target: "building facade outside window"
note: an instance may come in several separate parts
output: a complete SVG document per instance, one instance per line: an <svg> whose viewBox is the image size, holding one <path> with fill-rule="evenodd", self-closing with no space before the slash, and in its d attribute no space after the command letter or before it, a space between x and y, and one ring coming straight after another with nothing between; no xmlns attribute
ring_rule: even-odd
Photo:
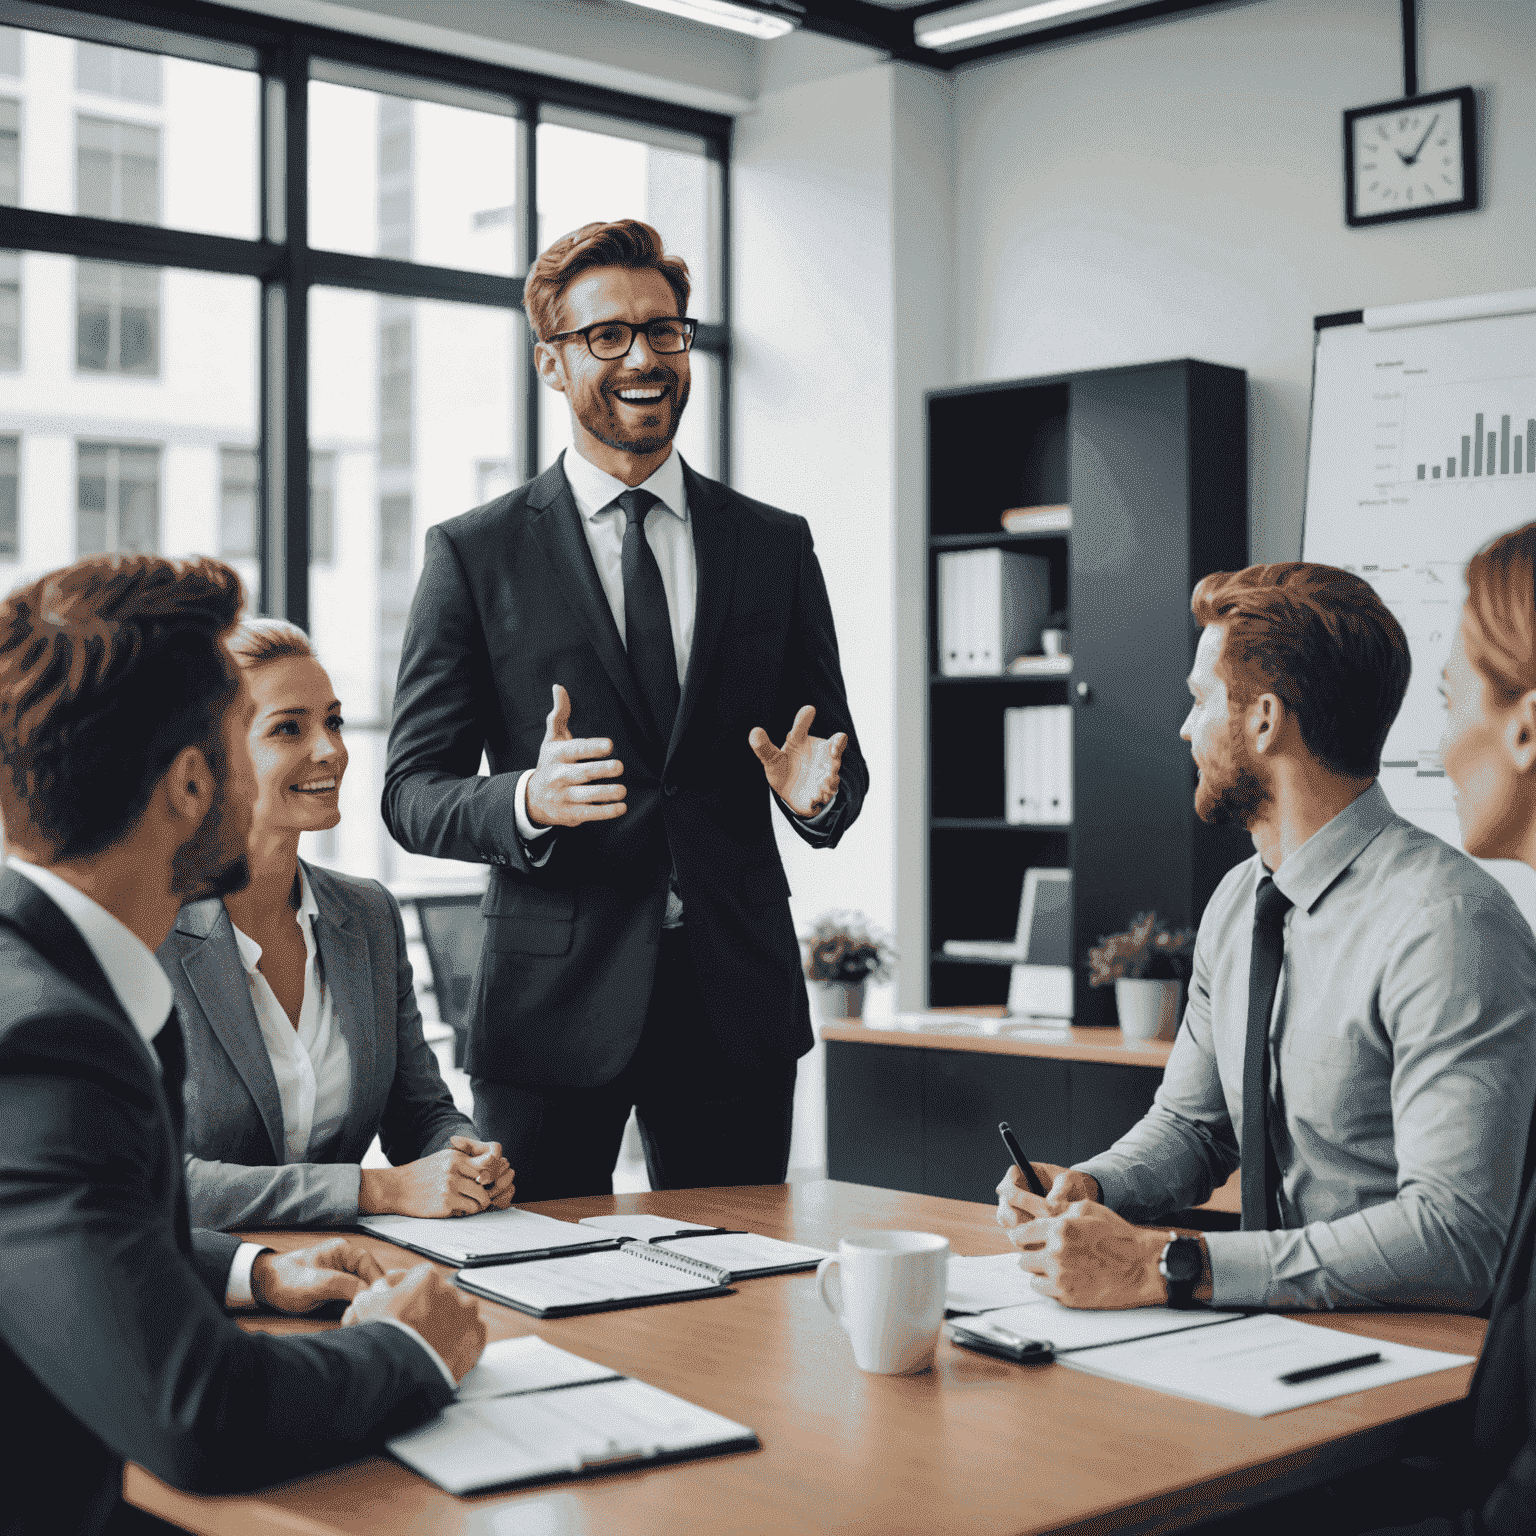
<svg viewBox="0 0 1536 1536"><path fill-rule="evenodd" d="M226 559L255 559L259 553L259 472L257 451L253 448L225 447L220 449L220 556Z"/></svg>
<svg viewBox="0 0 1536 1536"><path fill-rule="evenodd" d="M83 215L149 224L160 223L160 131L158 125L126 122L83 114L77 118L77 211Z"/></svg>
<svg viewBox="0 0 1536 1536"><path fill-rule="evenodd" d="M142 377L158 377L160 370L160 273L158 269L82 260L78 263L76 277L77 319L77 367L83 372L111 373Z"/></svg>
<svg viewBox="0 0 1536 1536"><path fill-rule="evenodd" d="M0 251L0 371L9 372L17 371L21 365L21 255L14 251Z"/></svg>
<svg viewBox="0 0 1536 1536"><path fill-rule="evenodd" d="M81 41L76 44L76 88L82 92L115 97L148 105L160 105L162 98L162 61L157 55Z"/></svg>
<svg viewBox="0 0 1536 1536"><path fill-rule="evenodd" d="M21 104L14 99L0 98L0 205L20 206L20 152Z"/></svg>
<svg viewBox="0 0 1536 1536"><path fill-rule="evenodd" d="M335 557L335 516L337 455L330 451L312 451L310 457L310 556L312 564L330 565Z"/></svg>
<svg viewBox="0 0 1536 1536"><path fill-rule="evenodd" d="M157 554L160 548L161 446L81 441L77 446L77 555L115 552Z"/></svg>

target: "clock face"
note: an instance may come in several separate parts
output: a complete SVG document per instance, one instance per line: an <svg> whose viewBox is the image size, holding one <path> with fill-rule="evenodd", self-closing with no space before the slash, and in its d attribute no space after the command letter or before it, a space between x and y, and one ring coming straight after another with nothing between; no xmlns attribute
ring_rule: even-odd
<svg viewBox="0 0 1536 1536"><path fill-rule="evenodd" d="M1349 200L1347 210L1349 223L1375 223L1476 207L1475 166L1470 144L1475 129L1472 91L1465 89L1354 110L1346 114Z"/></svg>

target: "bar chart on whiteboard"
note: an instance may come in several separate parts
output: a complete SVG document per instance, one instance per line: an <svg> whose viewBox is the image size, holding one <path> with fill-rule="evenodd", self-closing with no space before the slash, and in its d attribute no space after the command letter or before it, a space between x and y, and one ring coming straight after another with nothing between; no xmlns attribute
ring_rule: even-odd
<svg viewBox="0 0 1536 1536"><path fill-rule="evenodd" d="M1437 687L1464 601L1464 563L1490 538L1536 518L1536 313L1517 313L1373 330L1369 310L1365 322L1323 329L1317 339L1303 558L1343 566L1368 580L1404 626L1414 663L1408 694L1384 749L1381 783L1398 812L1453 842L1459 842L1450 787L1438 756L1446 714Z"/></svg>

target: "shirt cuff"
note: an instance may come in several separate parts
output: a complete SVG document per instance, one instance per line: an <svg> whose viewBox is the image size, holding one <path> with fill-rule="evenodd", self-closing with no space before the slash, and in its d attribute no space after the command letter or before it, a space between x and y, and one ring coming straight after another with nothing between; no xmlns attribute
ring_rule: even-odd
<svg viewBox="0 0 1536 1536"><path fill-rule="evenodd" d="M400 1320L392 1317L384 1317L373 1320L388 1324L401 1330L412 1338L426 1353L442 1375L450 1390L456 1393L458 1384L452 1372L440 1355L417 1330Z"/></svg>
<svg viewBox="0 0 1536 1536"><path fill-rule="evenodd" d="M518 833L525 844L529 846L555 829L549 826L537 826L533 824L527 810L527 786L535 770L529 769L520 774L515 794L515 821ZM553 850L553 844L547 844L539 858L529 860L536 867L541 867L549 858Z"/></svg>
<svg viewBox="0 0 1536 1536"><path fill-rule="evenodd" d="M1209 1232L1204 1235L1212 1275L1212 1306L1263 1306L1269 1304L1273 1289L1268 1232Z"/></svg>
<svg viewBox="0 0 1536 1536"><path fill-rule="evenodd" d="M225 1306L230 1309L245 1310L253 1309L257 1304L252 1291L251 1274L255 1260L263 1252L270 1251L264 1245L241 1243L232 1261L226 1285Z"/></svg>

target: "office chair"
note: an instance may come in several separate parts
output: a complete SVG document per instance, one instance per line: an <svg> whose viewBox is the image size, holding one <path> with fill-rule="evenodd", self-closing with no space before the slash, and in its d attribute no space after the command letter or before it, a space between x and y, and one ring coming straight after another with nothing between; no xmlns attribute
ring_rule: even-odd
<svg viewBox="0 0 1536 1536"><path fill-rule="evenodd" d="M462 1068L471 1014L472 985L484 935L479 894L418 895L410 898L416 909L432 975L433 987L440 1018L454 1030L453 1063Z"/></svg>

